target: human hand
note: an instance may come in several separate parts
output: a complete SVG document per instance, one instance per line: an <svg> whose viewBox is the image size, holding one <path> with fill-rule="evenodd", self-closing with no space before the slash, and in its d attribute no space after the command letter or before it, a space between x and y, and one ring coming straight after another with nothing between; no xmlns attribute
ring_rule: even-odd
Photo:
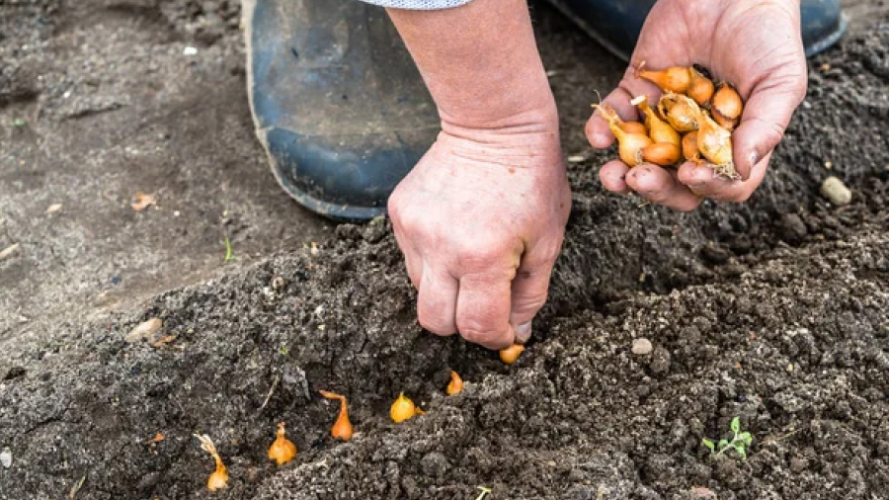
<svg viewBox="0 0 889 500"><path fill-rule="evenodd" d="M711 168L691 162L684 163L676 170L645 164L630 168L621 161L611 161L601 168L599 176L604 188L623 195L634 191L649 201L682 211L694 210L704 198L727 202L743 202L749 198L764 178L772 151L780 141L795 109L806 95L807 71L800 31L800 9L798 0L765 0L754 2L740 2L728 0L691 1L685 0L660 0L648 15L628 69L618 86L604 101L615 109L625 120L638 120L637 110L628 102L635 96L646 94L651 102L656 102L661 93L653 83L633 77L633 69L643 61L652 69L698 64L709 69L717 81L724 80L734 84L744 100L745 106L739 127L732 134L734 163L742 180L736 181L716 176ZM606 121L595 112L586 125L586 135L594 148L607 148L614 142Z"/></svg>
<svg viewBox="0 0 889 500"><path fill-rule="evenodd" d="M391 195L388 208L398 243L405 256L408 273L419 294L417 308L419 321L424 328L439 335L450 335L458 332L467 340L496 350L527 340L531 333L531 321L546 301L551 271L560 249L571 203L571 196L559 146L557 123L553 120L551 130L526 133L487 131L463 132L458 135L444 133Z"/></svg>

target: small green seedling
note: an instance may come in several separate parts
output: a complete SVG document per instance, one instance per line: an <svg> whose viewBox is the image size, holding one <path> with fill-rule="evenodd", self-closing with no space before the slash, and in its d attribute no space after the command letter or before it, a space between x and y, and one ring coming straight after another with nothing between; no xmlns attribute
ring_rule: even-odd
<svg viewBox="0 0 889 500"><path fill-rule="evenodd" d="M752 435L747 431L742 432L740 428L740 418L736 417L731 420L730 428L733 434L732 440L723 439L715 443L711 440L704 438L701 444L710 450L712 456L718 457L723 455L729 450L734 450L742 459L746 459L747 455L747 450L753 441Z"/></svg>
<svg viewBox="0 0 889 500"><path fill-rule="evenodd" d="M227 262L235 259L232 245L230 240L227 235L225 238L225 256L224 261Z"/></svg>
<svg viewBox="0 0 889 500"><path fill-rule="evenodd" d="M287 346L286 345L279 347L279 351L280 355L285 356L287 355L289 351Z"/></svg>
<svg viewBox="0 0 889 500"><path fill-rule="evenodd" d="M26 127L27 123L24 119L20 118L14 118L12 121L12 126L15 128L21 128Z"/></svg>
<svg viewBox="0 0 889 500"><path fill-rule="evenodd" d="M487 495L492 493L492 490L483 486L479 486L478 489L482 491L481 492L478 497L477 496L475 500L483 500Z"/></svg>

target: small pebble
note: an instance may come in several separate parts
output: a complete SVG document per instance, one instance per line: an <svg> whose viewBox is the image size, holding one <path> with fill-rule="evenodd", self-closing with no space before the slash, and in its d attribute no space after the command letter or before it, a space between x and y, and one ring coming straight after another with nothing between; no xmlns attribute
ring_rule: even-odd
<svg viewBox="0 0 889 500"><path fill-rule="evenodd" d="M2 260L8 257L14 253L18 248L20 243L16 243L4 249L0 250L0 260Z"/></svg>
<svg viewBox="0 0 889 500"><path fill-rule="evenodd" d="M188 56L192 56L197 54L198 52L197 48L190 46L186 46L183 51L183 55Z"/></svg>
<svg viewBox="0 0 889 500"><path fill-rule="evenodd" d="M152 335L160 329L163 323L159 318L152 318L138 325L125 336L125 340L130 343L137 342Z"/></svg>
<svg viewBox="0 0 889 500"><path fill-rule="evenodd" d="M568 162L573 163L578 163L582 162L586 160L586 157L582 155L572 155L567 158Z"/></svg>
<svg viewBox="0 0 889 500"><path fill-rule="evenodd" d="M648 339L644 338L638 338L633 341L631 350L633 354L638 355L647 355L651 353L653 349L653 345Z"/></svg>
<svg viewBox="0 0 889 500"><path fill-rule="evenodd" d="M781 239L791 244L797 244L803 241L808 232L807 227L800 217L800 216L794 213L783 214L779 222L779 228L781 232Z"/></svg>
<svg viewBox="0 0 889 500"><path fill-rule="evenodd" d="M6 469L10 468L12 464L12 454L11 450L6 446L1 453L0 451L0 464Z"/></svg>
<svg viewBox="0 0 889 500"><path fill-rule="evenodd" d="M825 179L821 186L821 194L830 201L833 205L845 205L851 202L852 194L851 190L837 177L832 176Z"/></svg>
<svg viewBox="0 0 889 500"><path fill-rule="evenodd" d="M430 452L423 457L420 462L421 469L426 476L436 478L444 477L447 473L450 467L450 465L447 459L442 453L436 452Z"/></svg>
<svg viewBox="0 0 889 500"><path fill-rule="evenodd" d="M660 375L668 373L671 365L671 355L669 351L663 347L659 347L652 353L652 360L650 364L650 368L653 374Z"/></svg>

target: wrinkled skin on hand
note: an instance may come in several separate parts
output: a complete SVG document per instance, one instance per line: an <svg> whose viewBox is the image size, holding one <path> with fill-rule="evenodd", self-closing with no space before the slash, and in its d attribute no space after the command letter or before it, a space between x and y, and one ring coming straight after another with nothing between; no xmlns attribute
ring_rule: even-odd
<svg viewBox="0 0 889 500"><path fill-rule="evenodd" d="M418 292L418 318L423 328L440 335L460 334L467 340L496 350L526 340L531 335L531 320L545 302L552 268L560 249L571 203L571 196L559 147L557 127L554 121L553 132L505 133L482 131L479 137L456 136L444 133L390 197L389 210L397 240L404 254L409 275Z"/></svg>
<svg viewBox="0 0 889 500"><path fill-rule="evenodd" d="M792 0L765 0L750 2L723 0L660 0L648 15L629 67L618 87L605 99L624 119L637 120L637 112L629 102L635 96L647 94L651 102L657 102L661 92L653 83L633 77L633 69L644 60L648 69L661 69L672 66L689 66L696 63L709 69L717 82L723 80L734 84L746 103L739 127L733 132L734 164L743 180L735 181L716 176L708 166L687 162L677 170L646 164L631 169L621 161L612 161L602 167L599 174L603 186L612 192L627 194L634 191L649 201L682 211L694 210L705 197L725 202L743 202L749 198L765 177L772 151L780 141L795 109L805 97L807 82L807 68L801 39L799 2ZM595 112L585 127L587 136L594 148L607 148L614 140L605 120Z"/></svg>

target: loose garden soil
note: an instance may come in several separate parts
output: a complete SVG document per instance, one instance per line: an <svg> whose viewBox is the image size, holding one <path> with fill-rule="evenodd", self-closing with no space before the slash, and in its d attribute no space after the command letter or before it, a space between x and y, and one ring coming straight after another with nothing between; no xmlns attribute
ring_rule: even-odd
<svg viewBox="0 0 889 500"><path fill-rule="evenodd" d="M682 214L603 192L596 179L596 167L615 152L593 152L584 144L581 130L597 85L602 92L620 73L621 64L602 55L597 68L577 63L590 43L547 6L535 8L541 47L562 112L567 153L587 158L570 166L575 205L547 307L536 323L536 335L519 361L508 368L492 353L454 338L435 338L416 325L413 292L387 222L340 226L314 249L295 245L122 308L84 319L59 317L28 337L22 327L8 333L0 360L0 448L12 453L11 467L0 466L0 499L302 499L474 499L482 486L492 489L489 499L873 499L889 492L889 135L889 15L857 28L838 47L810 61L809 93L774 157L768 179L746 205L706 204L694 213ZM735 415L755 438L746 461L710 458L700 439L724 437ZM210 494L204 486L213 464L192 435L197 432L212 436L232 476L228 489ZM348 443L335 442L327 434L339 407L317 394L320 388L347 395L357 435ZM296 460L278 469L264 455L281 420L300 451ZM817 193L827 175L839 175L854 192L852 205L835 208ZM388 405L403 391L429 413L396 426L388 419ZM0 95L19 107L35 95L17 72L0 82ZM153 316L164 321L152 340L127 342L132 327ZM192 4L161 1L152 22L174 23ZM443 394L451 369L461 373L467 388L456 397ZM4 23L12 13L27 20L32 10L0 5ZM222 27L205 43L236 37L236 26ZM631 353L634 338L652 342L649 354ZM55 22L64 25L66 9L60 8Z"/></svg>

